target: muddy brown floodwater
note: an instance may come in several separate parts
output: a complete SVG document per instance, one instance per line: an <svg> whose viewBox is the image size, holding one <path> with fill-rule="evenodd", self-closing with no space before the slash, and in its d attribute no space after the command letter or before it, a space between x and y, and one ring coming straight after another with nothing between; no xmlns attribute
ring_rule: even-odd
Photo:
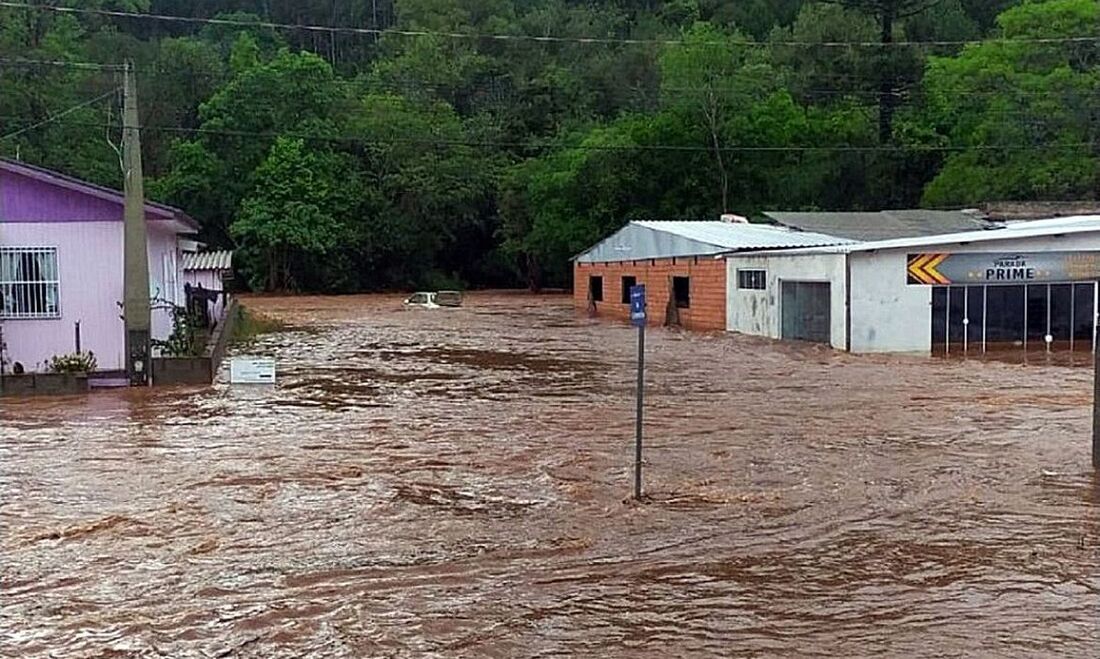
<svg viewBox="0 0 1100 659"><path fill-rule="evenodd" d="M278 357L278 387L126 391L69 399L0 401L0 655L53 657L158 656L626 657L848 655L1096 656L1100 650L1100 484L1089 466L1091 369L1073 366L856 356L735 336L651 331L646 466L647 505L629 503L635 337L628 327L574 317L567 298L475 294L461 310L405 311L394 297L254 299L248 305L284 319L287 330L261 338L251 351Z"/></svg>

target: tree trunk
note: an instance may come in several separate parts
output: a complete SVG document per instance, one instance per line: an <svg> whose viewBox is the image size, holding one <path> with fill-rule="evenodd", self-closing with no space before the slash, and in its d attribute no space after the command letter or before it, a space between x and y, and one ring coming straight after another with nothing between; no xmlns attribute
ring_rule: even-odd
<svg viewBox="0 0 1100 659"><path fill-rule="evenodd" d="M541 269L537 257L531 254L525 255L528 286L529 291L533 293L537 293L541 291Z"/></svg>
<svg viewBox="0 0 1100 659"><path fill-rule="evenodd" d="M715 155L717 168L720 176L721 212L725 213L729 210L728 205L729 188L728 177L722 152L721 141L719 133L720 128L718 100L711 94L704 106L704 114L707 120Z"/></svg>
<svg viewBox="0 0 1100 659"><path fill-rule="evenodd" d="M267 288L269 292L277 291L278 285L278 258L276 254L276 249L273 247L268 249L267 256L268 273L267 278Z"/></svg>
<svg viewBox="0 0 1100 659"><path fill-rule="evenodd" d="M888 46L883 46L881 54L879 96L879 140L882 145L892 142L892 128L895 105L895 73L893 69L893 57ZM893 42L894 7L884 6L881 15L881 43L885 45Z"/></svg>

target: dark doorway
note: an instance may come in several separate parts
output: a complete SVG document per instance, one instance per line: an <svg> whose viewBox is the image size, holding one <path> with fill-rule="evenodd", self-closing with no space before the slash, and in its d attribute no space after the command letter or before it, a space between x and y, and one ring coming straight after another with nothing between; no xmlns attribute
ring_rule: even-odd
<svg viewBox="0 0 1100 659"><path fill-rule="evenodd" d="M621 304L628 305L631 303L630 294L631 289L636 285L636 277L632 276L623 276L621 280Z"/></svg>
<svg viewBox="0 0 1100 659"><path fill-rule="evenodd" d="M599 302L603 301L603 276L589 276L589 300L595 302Z"/></svg>
<svg viewBox="0 0 1100 659"><path fill-rule="evenodd" d="M782 281L781 286L781 313L782 321L781 334L784 339L808 341L827 344L831 342L831 292L830 283Z"/></svg>
<svg viewBox="0 0 1100 659"><path fill-rule="evenodd" d="M678 308L690 308L690 277L672 277L675 306Z"/></svg>

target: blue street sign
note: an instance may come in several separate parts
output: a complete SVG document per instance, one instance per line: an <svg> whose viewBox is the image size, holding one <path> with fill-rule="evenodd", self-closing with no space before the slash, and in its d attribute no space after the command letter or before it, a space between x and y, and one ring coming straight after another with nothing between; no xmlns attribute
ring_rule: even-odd
<svg viewBox="0 0 1100 659"><path fill-rule="evenodd" d="M637 285L630 288L630 300L631 310L630 315L631 323L636 326L644 326L646 322L646 298L644 285Z"/></svg>

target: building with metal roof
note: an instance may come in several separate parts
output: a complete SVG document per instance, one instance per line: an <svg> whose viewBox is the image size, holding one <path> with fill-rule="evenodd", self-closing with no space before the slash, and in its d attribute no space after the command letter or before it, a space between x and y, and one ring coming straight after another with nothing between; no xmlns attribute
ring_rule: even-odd
<svg viewBox="0 0 1100 659"><path fill-rule="evenodd" d="M1031 352L1086 351L1095 349L1100 271L1100 214L1030 221L982 230L815 247L732 254L727 257L727 330L776 338L815 341L856 352L915 352L941 354L970 354L1001 350Z"/></svg>
<svg viewBox="0 0 1100 659"><path fill-rule="evenodd" d="M185 252L183 256L183 268L184 272L209 271L228 272L232 271L233 252L226 250L220 251L196 252Z"/></svg>
<svg viewBox="0 0 1100 659"><path fill-rule="evenodd" d="M646 285L650 323L676 325L695 330L725 330L726 284L725 263L717 256L735 252L801 248L848 243L845 239L781 227L734 221L634 221L574 258L574 306L596 316L605 316L625 320L629 317L630 288L636 285Z"/></svg>
<svg viewBox="0 0 1100 659"><path fill-rule="evenodd" d="M872 212L765 212L766 217L783 226L804 231L821 233L857 241L872 241L899 238L937 235L990 228L999 225L988 220L980 211L972 210L888 210Z"/></svg>
<svg viewBox="0 0 1100 659"><path fill-rule="evenodd" d="M661 259L677 257L713 255L736 251L806 247L850 243L847 239L771 225L718 221L632 221L616 232L575 257L575 261L583 263L616 262L644 259Z"/></svg>

